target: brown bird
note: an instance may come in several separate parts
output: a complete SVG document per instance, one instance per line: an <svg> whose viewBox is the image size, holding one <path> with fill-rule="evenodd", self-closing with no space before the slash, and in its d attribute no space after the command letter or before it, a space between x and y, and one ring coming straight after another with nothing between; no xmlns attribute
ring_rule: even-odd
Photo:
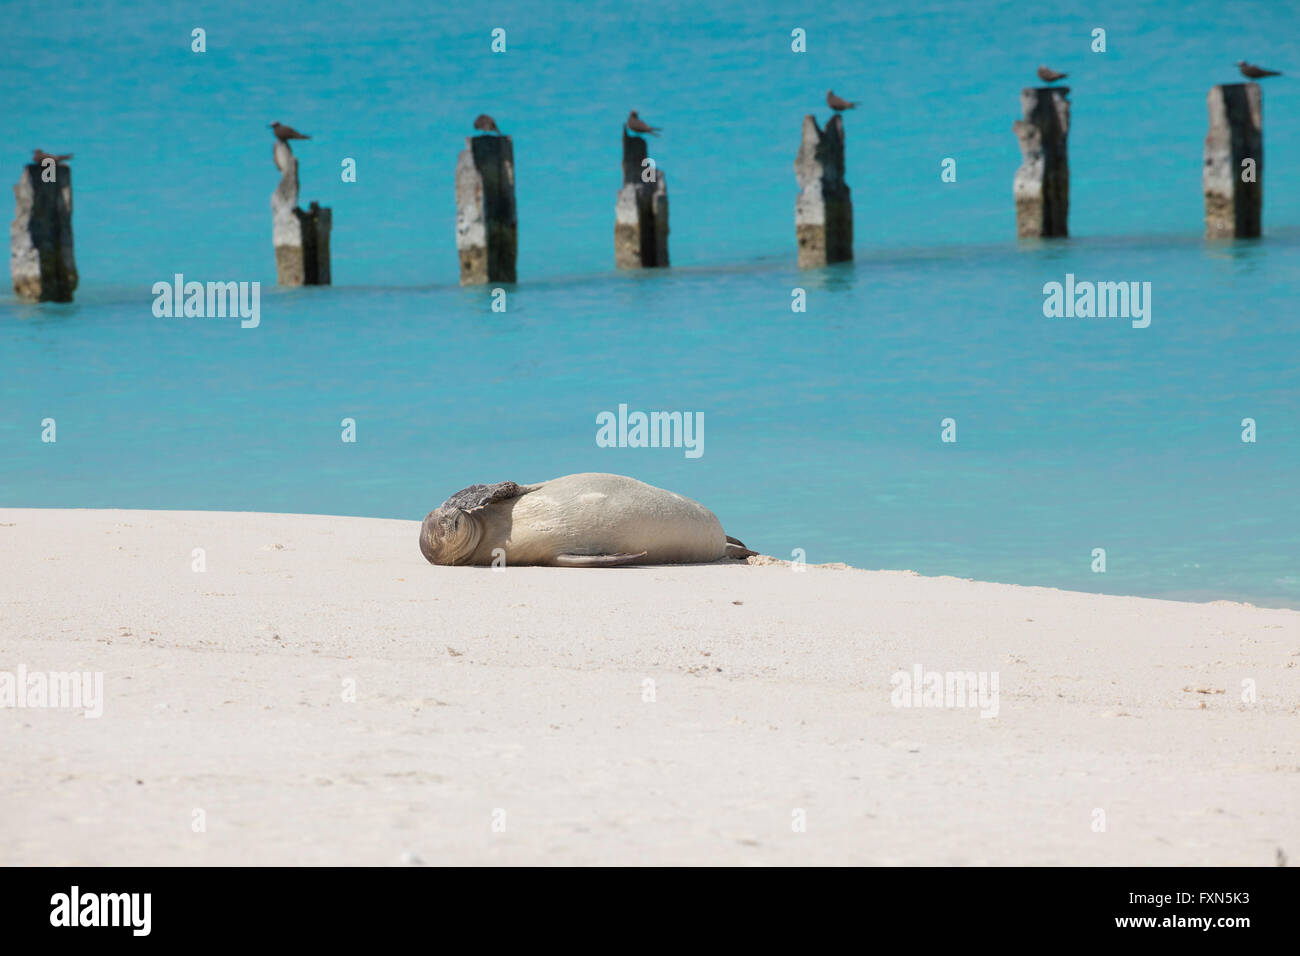
<svg viewBox="0 0 1300 956"><path fill-rule="evenodd" d="M275 136L282 142L286 142L292 139L310 139L311 137L300 133L294 129L277 122L270 124L270 127L273 131Z"/></svg>
<svg viewBox="0 0 1300 956"><path fill-rule="evenodd" d="M1046 83L1053 83L1066 78L1068 74L1057 72L1045 66L1040 65L1037 69L1037 75L1039 79Z"/></svg>
<svg viewBox="0 0 1300 956"><path fill-rule="evenodd" d="M637 111L633 110L629 114L626 124L627 128L638 133L648 133L656 136L662 129L658 127L653 127L641 120L638 116Z"/></svg>
<svg viewBox="0 0 1300 956"><path fill-rule="evenodd" d="M845 100L828 89L826 97L826 101L829 107L837 112L855 108L858 104L856 101L852 102Z"/></svg>
<svg viewBox="0 0 1300 956"><path fill-rule="evenodd" d="M1242 75L1248 78L1257 79L1272 76L1276 76L1283 75L1278 71L1268 70L1244 61L1237 61L1237 65Z"/></svg>
<svg viewBox="0 0 1300 956"><path fill-rule="evenodd" d="M50 154L40 149L33 150L33 163L39 165L43 164L46 159L53 159L57 164L73 158L73 154Z"/></svg>
<svg viewBox="0 0 1300 956"><path fill-rule="evenodd" d="M493 118L486 114L480 114L474 121L473 128L480 131L496 133L500 135L500 131L496 125Z"/></svg>

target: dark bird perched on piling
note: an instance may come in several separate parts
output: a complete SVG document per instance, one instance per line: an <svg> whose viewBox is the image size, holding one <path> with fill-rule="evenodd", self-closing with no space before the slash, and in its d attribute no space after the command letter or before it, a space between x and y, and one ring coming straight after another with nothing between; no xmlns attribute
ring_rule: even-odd
<svg viewBox="0 0 1300 956"><path fill-rule="evenodd" d="M1258 79L1266 77L1283 75L1278 71L1268 70L1244 61L1237 61L1236 65L1239 69L1242 75L1251 79Z"/></svg>
<svg viewBox="0 0 1300 956"><path fill-rule="evenodd" d="M627 128L638 133L656 135L661 131L661 128L651 126L640 119L636 110L632 110L629 114L626 124Z"/></svg>
<svg viewBox="0 0 1300 956"><path fill-rule="evenodd" d="M311 137L300 133L294 129L277 122L270 124L270 127L273 131L275 136L282 142L286 142L292 139L310 139Z"/></svg>
<svg viewBox="0 0 1300 956"><path fill-rule="evenodd" d="M40 149L33 150L33 163L39 165L43 164L46 159L53 159L57 164L73 158L73 154L61 154L57 155L48 153Z"/></svg>
<svg viewBox="0 0 1300 956"><path fill-rule="evenodd" d="M473 128L480 131L496 133L501 136L501 133L492 117L486 114L481 114L474 119Z"/></svg>
<svg viewBox="0 0 1300 956"><path fill-rule="evenodd" d="M826 102L831 109L838 112L854 108L859 104L856 101L850 102L834 94L832 91L828 90L826 96Z"/></svg>
<svg viewBox="0 0 1300 956"><path fill-rule="evenodd" d="M1068 74L1055 71L1045 66L1040 65L1037 69L1037 75L1043 82L1051 84L1060 80L1067 78Z"/></svg>

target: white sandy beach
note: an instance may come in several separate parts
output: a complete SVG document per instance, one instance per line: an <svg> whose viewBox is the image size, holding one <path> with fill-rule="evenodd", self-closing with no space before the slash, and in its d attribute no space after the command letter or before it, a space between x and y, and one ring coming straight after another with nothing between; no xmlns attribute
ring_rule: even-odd
<svg viewBox="0 0 1300 956"><path fill-rule="evenodd" d="M1300 612L1238 605L1177 603L847 569L741 565L586 570L431 568L417 551L418 522L269 514L0 509L0 671L103 671L103 717L32 707L0 710L0 862L7 864L1213 864L1274 865L1277 848L1300 860ZM998 716L984 719L977 708L901 708L891 705L891 674L924 670L998 672ZM193 548L206 549L206 572L192 571ZM1255 681L1257 700L1242 701L1243 680Z"/></svg>

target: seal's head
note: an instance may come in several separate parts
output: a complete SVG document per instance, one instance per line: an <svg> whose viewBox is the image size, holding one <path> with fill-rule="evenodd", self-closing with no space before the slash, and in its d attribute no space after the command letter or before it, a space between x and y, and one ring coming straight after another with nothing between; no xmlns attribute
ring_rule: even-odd
<svg viewBox="0 0 1300 956"><path fill-rule="evenodd" d="M420 537L420 551L430 563L437 565L455 565L468 563L479 543L483 533L482 523L473 514L497 502L511 499L527 491L513 482L503 482L491 485L473 485L454 494L437 509L429 513L423 521Z"/></svg>
<svg viewBox="0 0 1300 956"><path fill-rule="evenodd" d="M428 514L424 520L420 536L420 549L425 558L433 565L454 565L466 562L473 553L482 534L481 524L470 514L455 505L445 505Z"/></svg>

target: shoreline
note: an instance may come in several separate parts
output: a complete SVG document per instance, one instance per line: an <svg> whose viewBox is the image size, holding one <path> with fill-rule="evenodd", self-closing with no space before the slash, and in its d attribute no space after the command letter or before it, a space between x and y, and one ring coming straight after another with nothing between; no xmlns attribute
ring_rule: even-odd
<svg viewBox="0 0 1300 956"><path fill-rule="evenodd" d="M1177 596L1166 596L1078 590L1042 584L1028 584L962 576L954 574L926 574L909 568L869 568L836 561L804 564L809 569L859 572L869 574L898 574L934 581L954 581L1008 588L1030 589L1067 594L1107 598L1118 598L1182 604L1235 606L1268 610L1288 610L1300 613L1300 608L1284 604L1286 597L1269 597L1252 600L1181 594ZM166 516L243 516L273 519L285 518L406 523L413 527L413 535L418 535L421 519L390 518L361 515L328 514L308 512L274 512L177 509L12 507L0 506L0 530L10 521L5 514L41 513L108 514ZM742 561L719 561L718 566L792 567L794 562L761 552L757 557ZM710 566L706 564L651 566L661 568ZM1264 600L1273 603L1255 603Z"/></svg>
<svg viewBox="0 0 1300 956"><path fill-rule="evenodd" d="M0 786L0 854L11 864L514 864L583 863L1274 865L1276 850L1300 854L1292 794L1300 767L1300 612L1228 602L1194 603L925 577L911 572L762 563L598 569L430 567L416 548L418 521L256 513L0 509L0 574L10 584L0 643L0 670L101 672L103 716L90 720L72 708L0 707L11 769ZM902 697L898 674L987 675L997 707Z"/></svg>

